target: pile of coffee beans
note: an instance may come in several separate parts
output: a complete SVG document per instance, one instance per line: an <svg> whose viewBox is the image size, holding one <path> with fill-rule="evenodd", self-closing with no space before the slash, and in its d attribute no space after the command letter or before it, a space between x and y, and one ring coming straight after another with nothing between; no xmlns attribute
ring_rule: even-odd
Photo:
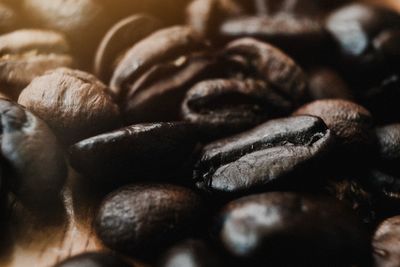
<svg viewBox="0 0 400 267"><path fill-rule="evenodd" d="M114 267L137 266L136 260L157 267L277 266L388 267L400 264L400 13L386 7L351 0L144 0L0 0L0 182L1 220L5 220L16 203L34 216L49 218L64 204L67 190L73 196L95 192L99 198L90 202L76 202L75 206L93 205L95 211L89 219L97 236L108 251L82 254L59 263L57 267Z"/></svg>

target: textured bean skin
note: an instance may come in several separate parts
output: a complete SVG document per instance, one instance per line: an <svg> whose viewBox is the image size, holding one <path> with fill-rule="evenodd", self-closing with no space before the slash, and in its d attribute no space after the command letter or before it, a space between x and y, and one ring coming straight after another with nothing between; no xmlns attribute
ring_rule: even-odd
<svg viewBox="0 0 400 267"><path fill-rule="evenodd" d="M18 102L23 105L46 121L62 142L67 145L95 135L104 132L117 128L121 125L119 109L108 94L106 86L96 79L97 78L87 73L80 71L62 68L47 73L34 79L29 86L24 89L19 98Z"/></svg>
<svg viewBox="0 0 400 267"><path fill-rule="evenodd" d="M133 265L129 264L123 260L116 256L112 254L103 252L89 252L72 257L57 264L53 267L134 267Z"/></svg>
<svg viewBox="0 0 400 267"><path fill-rule="evenodd" d="M376 129L379 151L379 158L384 166L399 171L396 173L400 174L400 169L398 165L400 158L400 124L391 124L393 125L388 125Z"/></svg>
<svg viewBox="0 0 400 267"><path fill-rule="evenodd" d="M95 222L95 228L98 235L105 245L115 250L141 257L148 255L154 257L160 249L185 236L188 230L194 230L200 225L200 221L203 211L203 204L201 198L195 193L189 189L171 185L149 185L134 185L125 187L113 193L106 198L100 207Z"/></svg>
<svg viewBox="0 0 400 267"><path fill-rule="evenodd" d="M205 147L195 169L195 178L199 186L207 190L219 192L228 192L232 193L263 188L278 183L282 183L288 178L287 176L316 159L328 151L334 140L331 132L319 118L306 116L301 116L270 121L251 130L232 137L213 142Z"/></svg>
<svg viewBox="0 0 400 267"><path fill-rule="evenodd" d="M240 259L256 263L267 263L273 266L293 266L290 264L304 264L310 261L314 263L318 262L325 263L329 262L346 263L356 262L368 254L368 238L357 219L352 212L333 199L328 198L289 193L272 192L245 197L229 203L220 214L221 226L219 233L220 241L228 252Z"/></svg>
<svg viewBox="0 0 400 267"><path fill-rule="evenodd" d="M41 208L44 206L50 207L53 202L61 197L60 193L67 176L67 169L62 149L56 138L49 128L43 121L27 110L15 103L0 99L1 139L1 145L2 165L8 171L4 171L3 176L9 183L13 191L25 206L32 208Z"/></svg>
<svg viewBox="0 0 400 267"><path fill-rule="evenodd" d="M158 178L167 180L183 167L184 163L188 161L193 151L197 140L195 130L192 125L185 123L156 123L152 124L141 124L132 126L84 140L74 145L70 149L70 158L71 164L76 170L89 177L97 177L99 182L119 182Z"/></svg>
<svg viewBox="0 0 400 267"><path fill-rule="evenodd" d="M388 219L381 224L377 229L374 236L373 240L374 260L373 267L393 267L398 266L400 259L400 252L398 246L399 241L400 243L400 233L399 228L400 220L399 215Z"/></svg>

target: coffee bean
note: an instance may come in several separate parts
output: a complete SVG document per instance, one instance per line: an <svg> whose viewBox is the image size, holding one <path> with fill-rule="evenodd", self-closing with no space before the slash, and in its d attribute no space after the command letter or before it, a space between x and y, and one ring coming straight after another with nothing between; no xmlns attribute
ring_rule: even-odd
<svg viewBox="0 0 400 267"><path fill-rule="evenodd" d="M209 80L196 84L187 94L182 106L182 111L185 119L211 132L216 131L222 136L226 133L235 133L255 126L269 118L284 114L290 111L292 106L290 102L278 93L274 91L274 88L261 80L250 80L220 79L218 80Z"/></svg>
<svg viewBox="0 0 400 267"><path fill-rule="evenodd" d="M139 42L127 51L116 68L111 79L110 86L113 93L120 99L126 95L127 89L132 82L136 80L150 68L155 64L174 61L178 59L183 55L186 55L198 50L204 48L204 43L194 31L188 27L184 26L176 26L164 29L156 31L156 32Z"/></svg>
<svg viewBox="0 0 400 267"><path fill-rule="evenodd" d="M57 200L61 197L60 194L67 176L67 169L63 154L63 151L56 138L49 128L43 121L27 110L15 103L0 98L1 140L1 150L3 174L11 188L24 205L30 208L39 209L44 207L49 208Z"/></svg>
<svg viewBox="0 0 400 267"><path fill-rule="evenodd" d="M219 256L214 252L210 246L202 241L198 240L188 240L171 247L162 258L161 263L158 264L159 267L218 267L224 266Z"/></svg>
<svg viewBox="0 0 400 267"><path fill-rule="evenodd" d="M372 77L362 75L365 80L369 80L378 76L377 73L381 72L390 67L387 63L391 59L386 58L385 52L387 51L385 47L391 47L391 42L398 43L397 35L393 35L393 39L387 39L381 35L388 31L397 31L400 27L400 15L389 9L363 3L352 3L337 10L330 15L326 23L327 28L335 40L339 48L342 62L341 67L345 69L350 76L375 73ZM389 55L394 52L389 52Z"/></svg>
<svg viewBox="0 0 400 267"><path fill-rule="evenodd" d="M69 54L69 46L64 36L56 32L44 30L37 30L20 30L5 34L0 36L0 85L13 99L17 100L21 90L31 82L35 77L43 74L48 70L54 69L60 67L69 67L73 66L74 62L73 58Z"/></svg>
<svg viewBox="0 0 400 267"><path fill-rule="evenodd" d="M234 41L228 44L225 49L225 53L237 57L242 57L245 62L248 62L249 67L253 69L256 75L267 82L279 92L280 94L285 96L293 102L293 103L298 104L303 101L305 94L306 79L303 71L290 57L274 46L256 40L251 38L243 38Z"/></svg>
<svg viewBox="0 0 400 267"><path fill-rule="evenodd" d="M148 185L134 185L123 188L113 193L106 198L102 204L96 218L95 227L97 234L106 246L118 251L141 257L150 256L154 258L159 252L167 246L176 241L187 236L188 231L198 231L201 224L201 220L203 212L203 203L200 197L191 190L181 187L169 185Z"/></svg>
<svg viewBox="0 0 400 267"><path fill-rule="evenodd" d="M142 124L130 126L113 132L100 135L82 141L72 146L70 150L70 157L71 165L79 172L89 177L93 177L98 179L97 183L101 182L118 184L122 182L154 179L165 180L171 179L175 175L183 168L185 163L188 163L195 146L197 140L195 130L192 125L185 123L156 123L152 124Z"/></svg>
<svg viewBox="0 0 400 267"><path fill-rule="evenodd" d="M133 265L129 264L115 255L109 253L97 252L89 252L72 257L57 264L53 267L133 267Z"/></svg>
<svg viewBox="0 0 400 267"><path fill-rule="evenodd" d="M210 191L232 193L246 191L257 191L276 184L294 183L306 175L298 177L290 175L316 160L329 151L334 138L320 118L305 116L295 117L270 121L251 130L232 137L213 142L205 147L195 169L195 178L198 182L198 186ZM297 183L308 183L303 179Z"/></svg>
<svg viewBox="0 0 400 267"><path fill-rule="evenodd" d="M399 232L400 217L396 216L388 219L381 224L376 231L373 240L374 262L373 266L380 267L393 267L397 266L400 261L400 251L398 247L398 243L400 242L400 230Z"/></svg>
<svg viewBox="0 0 400 267"><path fill-rule="evenodd" d="M368 258L368 237L362 226L352 212L337 201L324 197L310 196L292 193L282 193L275 192L245 197L229 203L223 210L220 215L221 226L219 232L219 237L222 244L229 253L241 260L250 263L267 264L271 266L308 266L309 261L314 264L319 263L323 265L341 266L345 263L355 263Z"/></svg>
<svg viewBox="0 0 400 267"><path fill-rule="evenodd" d="M308 73L309 77L308 88L308 94L312 100L329 99L342 99L351 100L354 98L351 91L349 86L345 80L333 69L326 67L320 67L313 69Z"/></svg>
<svg viewBox="0 0 400 267"><path fill-rule="evenodd" d="M111 28L103 38L98 48L95 56L94 69L96 76L101 78L104 82L108 82L112 74L112 68L118 63L114 61L130 47L134 44L160 28L161 22L155 18L145 15L132 15L120 21Z"/></svg>
<svg viewBox="0 0 400 267"><path fill-rule="evenodd" d="M347 145L364 146L371 144L373 120L371 114L364 108L356 103L345 100L337 99L328 99L326 100L318 100L305 105L297 110L294 114L297 115L308 115L317 116L323 119L327 126L334 132L341 142Z"/></svg>
<svg viewBox="0 0 400 267"><path fill-rule="evenodd" d="M395 172L400 175L400 167L398 163L400 160L400 124L394 124L381 127L376 130L379 151L378 154L379 159L384 168L390 169L390 170Z"/></svg>
<svg viewBox="0 0 400 267"><path fill-rule="evenodd" d="M112 101L111 97L107 93L107 87L99 81L93 76L84 72L63 68L48 72L36 78L24 89L19 98L18 102L23 105L46 121L56 134L63 144L72 144L83 139L96 135L100 133L115 129L120 126L120 120L118 107Z"/></svg>

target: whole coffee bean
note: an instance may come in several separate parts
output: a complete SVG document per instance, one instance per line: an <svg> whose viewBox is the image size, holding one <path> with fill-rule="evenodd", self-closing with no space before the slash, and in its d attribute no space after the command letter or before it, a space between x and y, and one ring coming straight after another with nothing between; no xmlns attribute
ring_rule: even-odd
<svg viewBox="0 0 400 267"><path fill-rule="evenodd" d="M306 79L303 71L293 60L279 49L266 43L250 38L243 38L231 42L226 47L224 51L227 55L231 55L234 57L241 57L255 73L256 77L259 77L270 84L277 92L291 100L294 104L298 104L302 102L305 96Z"/></svg>
<svg viewBox="0 0 400 267"><path fill-rule="evenodd" d="M308 74L309 78L308 87L308 93L309 97L313 100L328 99L342 99L351 100L354 98L351 91L349 86L345 80L334 70L330 68L326 67L319 67L311 70Z"/></svg>
<svg viewBox="0 0 400 267"><path fill-rule="evenodd" d="M392 61L391 55L393 51L386 55L385 47L391 46L392 41L395 44L399 42L398 35L394 35L393 38L386 39L381 35L385 32L394 30L396 31L400 29L400 15L389 9L364 3L352 3L333 12L327 20L326 26L338 45L342 59L342 63L341 67L345 68L350 75L368 73L374 73L375 78L379 72L389 67L387 63ZM362 75L363 78L369 80L368 76ZM385 44L383 46L382 40Z"/></svg>
<svg viewBox="0 0 400 267"><path fill-rule="evenodd" d="M189 189L171 185L148 185L134 185L123 188L113 193L106 198L99 209L95 222L95 230L100 238L106 246L115 250L140 257L155 256L163 249L180 239L185 237L189 231L198 231L201 224L201 219L203 215L203 203L201 198L195 193Z"/></svg>
<svg viewBox="0 0 400 267"><path fill-rule="evenodd" d="M184 119L211 131L217 131L220 136L226 133L235 133L257 125L269 118L288 113L292 107L290 101L286 99L278 93L274 91L274 88L261 80L250 80L221 79L217 80L207 80L199 83L189 90L182 105L182 111Z"/></svg>
<svg viewBox="0 0 400 267"><path fill-rule="evenodd" d="M380 163L383 165L382 167L390 170L395 172L400 175L400 167L398 163L400 162L400 124L393 124L378 128L376 131L378 143L378 150L379 148L378 154Z"/></svg>
<svg viewBox="0 0 400 267"><path fill-rule="evenodd" d="M110 81L110 86L113 93L119 98L124 97L125 96L130 84L136 80L155 64L175 61L183 55L186 55L204 48L203 40L190 28L185 26L175 26L157 31L136 44L130 49L125 54L117 66Z"/></svg>
<svg viewBox="0 0 400 267"><path fill-rule="evenodd" d="M219 267L223 266L222 261L219 256L214 252L210 246L202 241L198 240L187 240L176 245L169 249L163 257L158 265L160 267Z"/></svg>
<svg viewBox="0 0 400 267"><path fill-rule="evenodd" d="M398 245L400 241L400 216L396 216L388 219L381 224L376 231L373 240L374 262L373 266L380 267L393 267L397 266L400 261L400 251Z"/></svg>
<svg viewBox="0 0 400 267"><path fill-rule="evenodd" d="M319 160L323 155L329 151L333 142L333 136L321 119L309 116L301 116L282 119L272 120L251 130L232 137L213 142L205 147L195 169L195 176L198 186L210 191L230 193L259 190L272 185L290 183L307 183L306 175L297 177L293 174L315 161Z"/></svg>
<svg viewBox="0 0 400 267"><path fill-rule="evenodd" d="M133 267L133 265L126 262L117 256L109 253L97 252L89 252L82 254L78 255L65 260L55 265L54 267Z"/></svg>
<svg viewBox="0 0 400 267"><path fill-rule="evenodd" d="M117 105L113 103L112 99L107 93L107 89L105 85L98 81L96 77L84 72L64 68L60 68L49 72L36 78L24 89L19 98L18 102L23 105L46 121L54 131L56 135L63 143L67 145L98 134L104 132L118 128L121 124Z"/></svg>
<svg viewBox="0 0 400 267"><path fill-rule="evenodd" d="M179 123L161 123L133 125L113 132L100 135L82 141L74 145L70 149L70 160L72 167L86 176L91 177L98 178L97 182L112 183L122 183L128 181L136 181L146 179L151 179L166 180L170 179L180 171L189 160L196 144L196 135L194 127L190 124L177 122Z"/></svg>
<svg viewBox="0 0 400 267"><path fill-rule="evenodd" d="M297 115L308 115L317 116L323 119L326 124L336 135L343 144L350 145L364 146L370 144L372 141L372 132L373 120L371 114L363 107L353 102L339 99L329 99L325 100L318 100L305 105L297 110L294 114Z"/></svg>
<svg viewBox="0 0 400 267"><path fill-rule="evenodd" d="M44 74L46 71L60 67L69 67L74 64L74 60L69 54L69 46L64 36L56 32L44 30L27 29L29 30L20 30L5 34L0 36L0 86L4 88L11 97L16 100L21 90L25 87L37 76Z"/></svg>
<svg viewBox="0 0 400 267"><path fill-rule="evenodd" d="M222 244L228 252L239 259L249 263L267 264L271 266L310 266L306 263L337 266L358 262L367 259L369 250L368 237L362 226L351 210L342 205L336 200L325 197L310 196L292 193L284 193L274 192L245 197L229 203L220 214L221 227L219 231L219 237Z"/></svg>
<svg viewBox="0 0 400 267"><path fill-rule="evenodd" d="M117 58L130 47L134 44L147 36L161 27L161 22L157 19L147 15L132 15L120 21L111 28L103 38L96 52L94 66L94 72L96 76L101 78L104 82L108 83L111 77L113 68L117 64L116 59Z"/></svg>
<svg viewBox="0 0 400 267"><path fill-rule="evenodd" d="M3 176L10 185L11 189L24 205L30 208L39 209L44 207L48 208L53 204L54 200L58 200L63 186L67 176L67 169L63 154L63 151L56 138L49 128L43 121L27 110L15 103L0 98L1 140L1 148L2 166L4 171Z"/></svg>

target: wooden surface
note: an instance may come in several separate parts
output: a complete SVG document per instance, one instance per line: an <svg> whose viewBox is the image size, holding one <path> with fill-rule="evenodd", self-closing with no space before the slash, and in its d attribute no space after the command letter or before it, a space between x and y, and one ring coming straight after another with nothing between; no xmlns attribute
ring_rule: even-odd
<svg viewBox="0 0 400 267"><path fill-rule="evenodd" d="M49 217L37 218L30 216L28 212L23 210L18 204L14 204L7 223L0 225L0 267L49 267L63 259L80 253L86 251L95 251L104 249L94 233L92 227L93 212L98 204L102 196L96 196L83 186L75 181L79 180L73 172L70 176L68 188L64 194L65 210L61 210ZM400 11L400 0L369 0L369 2L389 5Z"/></svg>

